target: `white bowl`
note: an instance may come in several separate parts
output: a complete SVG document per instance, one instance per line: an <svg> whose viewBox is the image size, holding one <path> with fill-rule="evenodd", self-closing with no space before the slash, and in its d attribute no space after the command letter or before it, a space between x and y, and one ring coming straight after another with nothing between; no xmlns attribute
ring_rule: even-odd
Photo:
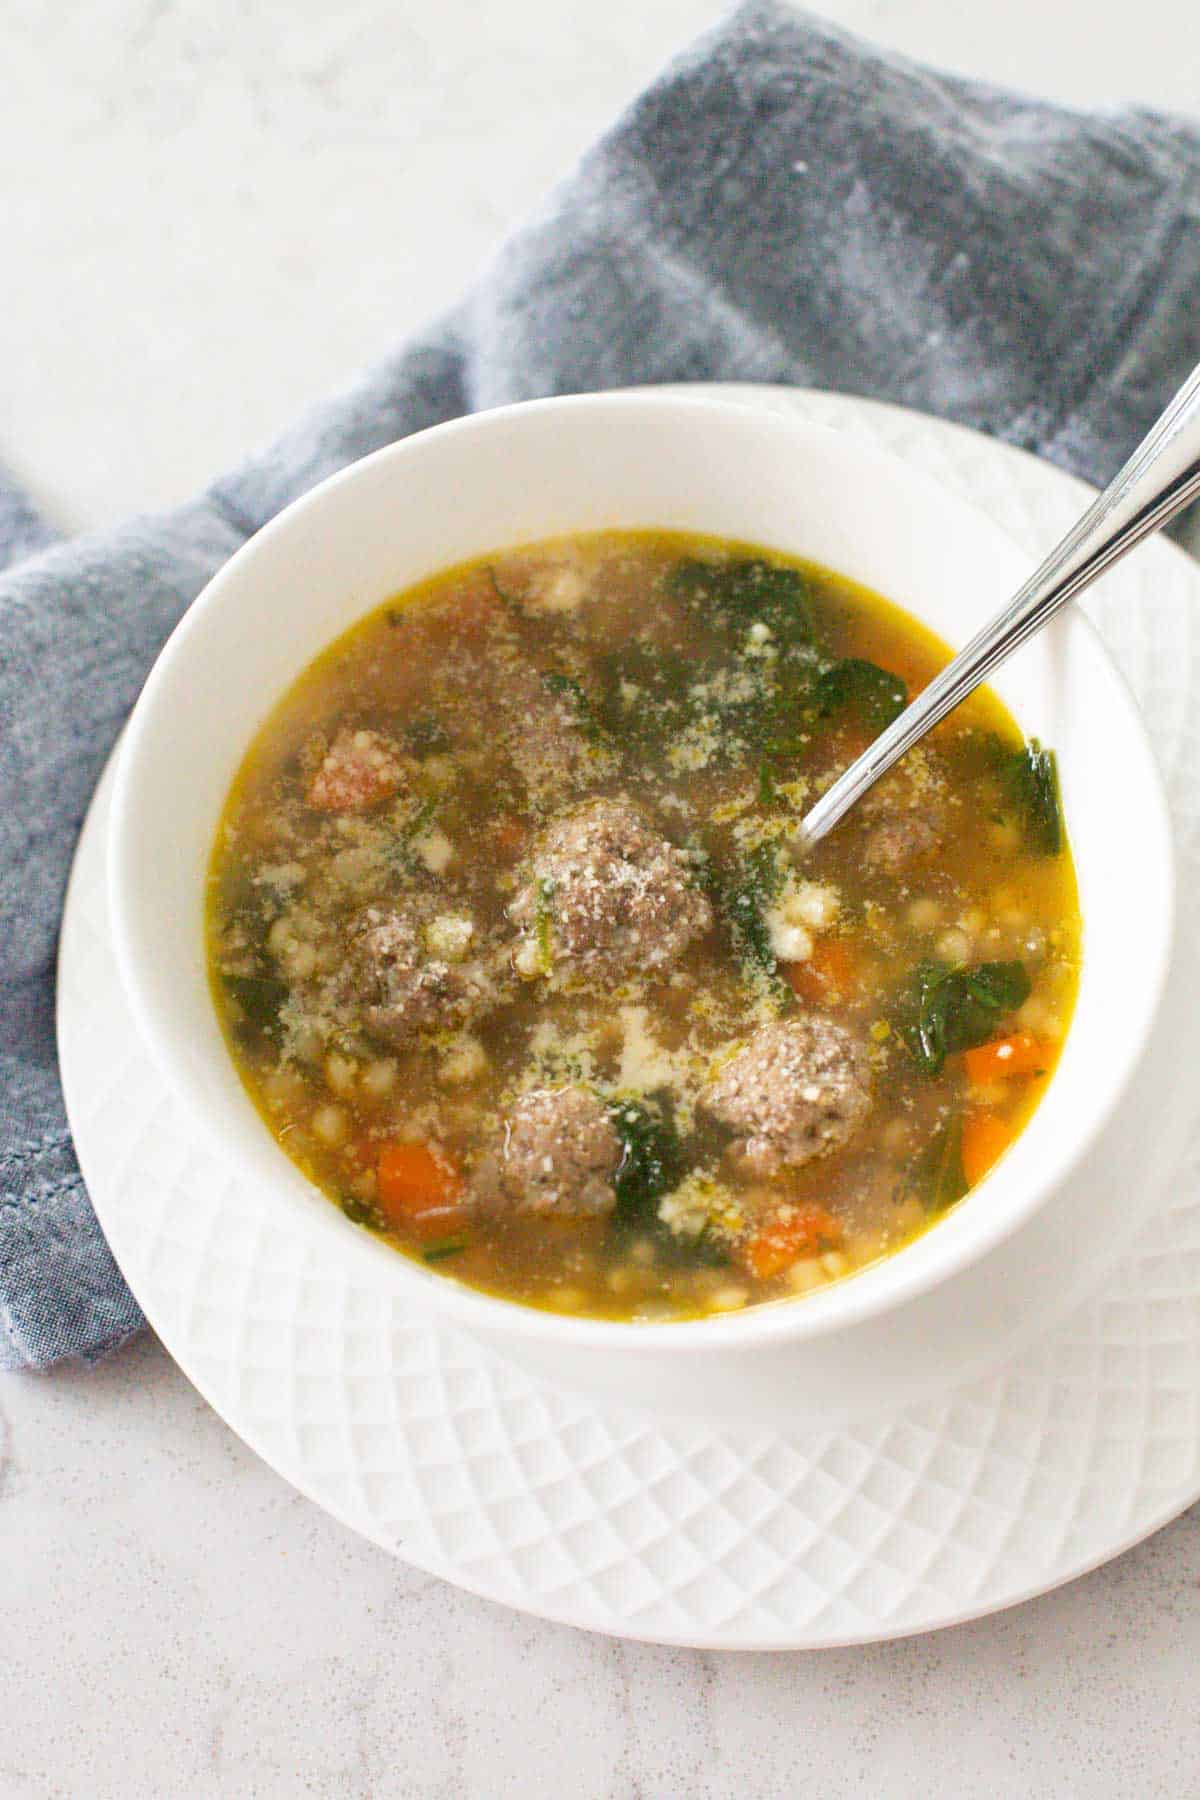
<svg viewBox="0 0 1200 1800"><path fill-rule="evenodd" d="M292 505L234 556L189 610L158 659L126 731L114 793L110 855L111 898L119 966L142 1032L173 1085L277 1203L281 1230L318 1235L329 1257L371 1258L402 1300L458 1322L566 1377L636 1394L647 1386L701 1403L752 1378L782 1379L803 1342L878 1314L952 1277L1021 1225L1076 1165L1111 1113L1138 1062L1158 1005L1171 945L1174 866L1165 800L1147 739L1127 689L1085 619L1068 611L998 673L994 686L1026 732L1056 746L1085 927L1084 964L1074 1021L1057 1071L1033 1119L997 1168L931 1231L892 1258L806 1298L696 1322L632 1324L563 1316L492 1298L401 1256L347 1221L301 1174L273 1141L240 1084L218 1026L205 974L203 883L218 818L237 766L263 717L321 648L372 607L442 567L501 547L571 531L644 526L717 533L812 559L888 595L956 646L998 608L1028 572L1027 560L987 518L888 455L853 438L725 402L647 392L542 401L475 416L420 434L363 460Z"/></svg>

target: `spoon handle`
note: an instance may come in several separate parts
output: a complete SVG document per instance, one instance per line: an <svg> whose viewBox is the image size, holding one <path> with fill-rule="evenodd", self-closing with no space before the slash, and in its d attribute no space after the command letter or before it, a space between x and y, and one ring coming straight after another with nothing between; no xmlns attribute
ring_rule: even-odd
<svg viewBox="0 0 1200 1800"><path fill-rule="evenodd" d="M971 693L990 673L1066 604L1146 536L1159 529L1200 494L1200 366L1182 386L1119 473L1036 570L999 615L980 630L891 725L857 758L806 814L801 825L801 843L808 848L817 843L897 760Z"/></svg>

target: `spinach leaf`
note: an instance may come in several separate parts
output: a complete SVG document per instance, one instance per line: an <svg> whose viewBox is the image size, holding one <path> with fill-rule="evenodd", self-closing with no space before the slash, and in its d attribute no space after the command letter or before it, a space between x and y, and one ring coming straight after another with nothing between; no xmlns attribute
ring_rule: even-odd
<svg viewBox="0 0 1200 1800"><path fill-rule="evenodd" d="M628 750L661 753L701 717L714 723L719 733L721 760L730 763L766 757L787 758L801 753L807 743L815 668L811 654L801 648L796 655L740 661L737 699L722 691L722 675L728 672L726 656L684 656L674 650L633 642L600 658L602 696L595 715L601 728Z"/></svg>
<svg viewBox="0 0 1200 1800"><path fill-rule="evenodd" d="M343 1193L339 1198L339 1205L345 1216L353 1223L367 1226L373 1229L379 1229L381 1221L375 1209L370 1203L353 1194Z"/></svg>
<svg viewBox="0 0 1200 1800"><path fill-rule="evenodd" d="M851 658L838 661L817 679L815 693L818 710L826 717L842 712L850 711L865 725L880 732L902 712L908 700L906 685L898 676L864 659Z"/></svg>
<svg viewBox="0 0 1200 1800"><path fill-rule="evenodd" d="M963 731L946 751L960 778L966 781L991 781L998 789L1002 816L1011 816L1020 827L1027 848L1034 854L1050 856L1060 853L1065 839L1055 752L1034 739L1016 749L997 732L975 728Z"/></svg>
<svg viewBox="0 0 1200 1800"><path fill-rule="evenodd" d="M444 752L450 748L451 742L449 734L436 716L430 713L415 715L407 729L407 745L416 756L423 756L437 752Z"/></svg>
<svg viewBox="0 0 1200 1800"><path fill-rule="evenodd" d="M723 625L735 629L761 620L783 644L811 643L814 635L808 582L802 572L755 557L716 562L686 558L674 565L667 578L668 593L700 608Z"/></svg>
<svg viewBox="0 0 1200 1800"><path fill-rule="evenodd" d="M428 796L420 804L410 820L404 826L401 833L403 841L407 844L414 844L424 835L436 814L439 802L436 796Z"/></svg>
<svg viewBox="0 0 1200 1800"><path fill-rule="evenodd" d="M655 1223L657 1201L678 1184L683 1172L683 1159L673 1118L660 1104L625 1098L610 1105L609 1116L622 1147L622 1157L612 1184L617 1195L616 1217L621 1222Z"/></svg>
<svg viewBox="0 0 1200 1800"><path fill-rule="evenodd" d="M812 719L814 669L809 661L797 662L781 659L776 663L759 665L752 695L719 709L723 728L737 742L744 755L789 759L803 753Z"/></svg>
<svg viewBox="0 0 1200 1800"><path fill-rule="evenodd" d="M938 1133L916 1159L910 1172L910 1188L931 1216L942 1213L964 1196L968 1189L962 1161L962 1117L956 1114Z"/></svg>
<svg viewBox="0 0 1200 1800"><path fill-rule="evenodd" d="M444 1260L460 1253L468 1247L468 1241L465 1237L435 1243L427 1246L422 1252L423 1261L433 1263Z"/></svg>
<svg viewBox="0 0 1200 1800"><path fill-rule="evenodd" d="M983 963L970 968L956 968L933 962L919 964L896 1021L897 1033L921 1068L930 1075L939 1074L948 1055L974 1047L991 1037L1000 1021L1022 1004L1030 992L1031 982L1023 963L1015 961Z"/></svg>
<svg viewBox="0 0 1200 1800"><path fill-rule="evenodd" d="M662 748L690 722L695 710L690 692L691 684L701 677L697 665L675 651L633 641L610 651L599 659L602 695L597 718L603 729L625 744L647 749Z"/></svg>
<svg viewBox="0 0 1200 1800"><path fill-rule="evenodd" d="M706 1225L699 1235L693 1238L680 1237L666 1228L662 1228L661 1239L666 1251L666 1259L683 1266L717 1268L728 1267L732 1264L731 1245Z"/></svg>
<svg viewBox="0 0 1200 1800"><path fill-rule="evenodd" d="M778 673L772 706L761 737L761 750L775 759L792 760L803 756L811 736L813 701L813 673L811 668L800 670L784 667Z"/></svg>
<svg viewBox="0 0 1200 1800"><path fill-rule="evenodd" d="M731 881L724 885L719 898L736 953L750 979L765 982L772 998L781 1004L790 996L790 990L778 974L776 956L771 944L766 912L783 885L784 873L773 846L765 843L752 852Z"/></svg>
<svg viewBox="0 0 1200 1800"><path fill-rule="evenodd" d="M729 1246L707 1228L696 1238L679 1237L658 1215L658 1202L680 1184L687 1166L667 1096L619 1099L609 1105L609 1115L622 1146L622 1159L613 1183L618 1198L611 1222L612 1239L618 1247L635 1237L652 1240L660 1263L678 1267L729 1266Z"/></svg>
<svg viewBox="0 0 1200 1800"><path fill-rule="evenodd" d="M271 1041L277 1041L281 1031L280 1012L289 991L286 983L273 975L222 975L222 981L227 993L240 1010L245 1024Z"/></svg>
<svg viewBox="0 0 1200 1800"><path fill-rule="evenodd" d="M551 907L551 901L557 885L554 879L542 877L537 883L534 921L539 971L544 975L551 974L554 958Z"/></svg>
<svg viewBox="0 0 1200 1800"><path fill-rule="evenodd" d="M590 698L577 678L560 671L550 670L542 673L542 685L554 696L565 700L575 715L577 721L586 736L592 739L599 739L604 735L600 724L594 712Z"/></svg>
<svg viewBox="0 0 1200 1800"><path fill-rule="evenodd" d="M1001 789L1019 817L1028 847L1037 854L1048 856L1058 855L1064 842L1056 754L1033 739L1019 751L1005 757L1000 769Z"/></svg>
<svg viewBox="0 0 1200 1800"><path fill-rule="evenodd" d="M409 879L418 868L416 845L428 829L438 809L439 801L436 796L427 796L418 806L413 814L384 846L383 854L394 873L403 879Z"/></svg>

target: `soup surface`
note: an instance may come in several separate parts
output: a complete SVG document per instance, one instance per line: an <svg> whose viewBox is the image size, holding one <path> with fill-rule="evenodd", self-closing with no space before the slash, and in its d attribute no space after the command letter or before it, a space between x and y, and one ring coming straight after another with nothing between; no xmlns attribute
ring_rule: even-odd
<svg viewBox="0 0 1200 1800"><path fill-rule="evenodd" d="M211 861L208 922L213 988L236 1066L279 1144L349 1217L453 1277L528 1304L623 1319L667 1319L727 1311L812 1291L904 1246L984 1176L1036 1106L1060 1052L1076 989L1081 934L1073 869L1062 826L1053 755L1023 738L994 696L981 691L900 764L826 841L802 859L795 846L801 813L948 658L944 647L901 611L824 570L721 540L642 532L597 534L534 545L444 572L364 619L308 668L267 720L234 783Z"/></svg>

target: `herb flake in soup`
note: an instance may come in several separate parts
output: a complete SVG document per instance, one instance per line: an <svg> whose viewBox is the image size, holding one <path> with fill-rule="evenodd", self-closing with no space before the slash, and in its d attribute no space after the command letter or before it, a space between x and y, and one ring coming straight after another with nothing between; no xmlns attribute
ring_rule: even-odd
<svg viewBox="0 0 1200 1800"><path fill-rule="evenodd" d="M621 1320L690 1318L805 1294L902 1248L979 1182L1024 1125L1054 1071L1074 1003L1081 947L1077 895L1051 749L1025 741L995 697L982 689L885 778L834 833L802 860L795 849L802 812L948 659L945 647L900 610L828 571L745 545L658 532L583 535L504 552L439 574L360 621L310 666L271 714L243 762L222 820L209 874L208 945L214 991L231 1054L279 1144L350 1218L438 1272L524 1303Z"/></svg>

